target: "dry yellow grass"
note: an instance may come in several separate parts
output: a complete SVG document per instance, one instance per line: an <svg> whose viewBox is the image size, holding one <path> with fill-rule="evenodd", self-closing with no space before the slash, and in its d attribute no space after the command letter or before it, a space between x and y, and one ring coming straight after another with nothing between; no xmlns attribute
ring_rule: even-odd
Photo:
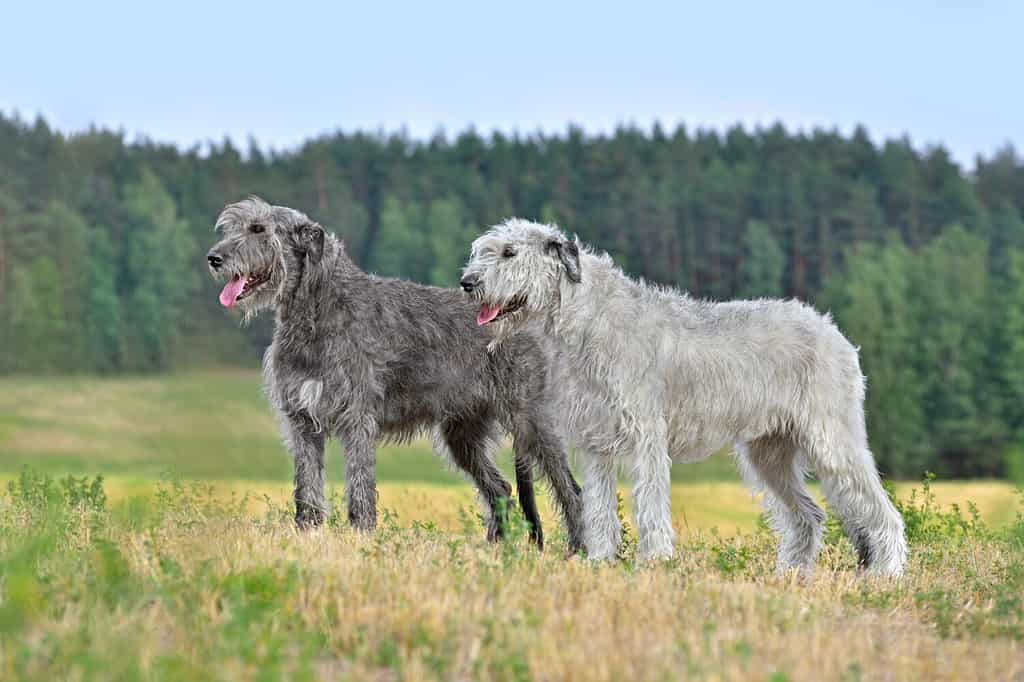
<svg viewBox="0 0 1024 682"><path fill-rule="evenodd" d="M1024 648L1017 639L956 631L955 622L986 617L995 604L972 603L966 570L978 581L997 583L1009 559L1004 546L981 540L964 540L955 551L917 551L902 583L876 582L857 576L847 547L829 547L817 577L808 583L772 574L773 542L763 535L725 539L695 532L677 561L658 566L592 565L582 559L562 560L556 550L540 555L523 545L492 547L477 537L384 523L374 538L331 528L301 535L285 522L201 511L197 506L172 504L161 521L109 531L118 555L88 548L97 538L71 534L65 553L82 552L82 569L74 574L54 570L45 586L55 596L32 612L18 642L0 638L0 678L15 679L97 678L254 680L259 679L394 679L621 680L625 679L798 680L1013 680L1024 676ZM967 606L949 616L955 629L945 637L932 612L935 606L919 596L947 589L950 604Z"/></svg>
<svg viewBox="0 0 1024 682"><path fill-rule="evenodd" d="M774 538L757 530L758 502L738 481L676 482L672 509L680 537L678 559L665 565L635 566L629 561L600 566L562 557L565 544L545 493L541 498L549 549L540 555L522 540L493 547L484 543L473 488L448 473L421 443L381 451L380 525L374 537L359 536L341 525L299 535L287 517L289 466L251 372L162 378L102 380L74 378L0 381L0 471L0 491L24 463L54 472L106 472L107 512L63 507L40 512L43 496L0 493L0 680L147 680L404 679L556 680L685 679L734 680L1024 680L1024 526L1014 521L1019 506L1012 486L994 481L932 483L931 490L941 508L973 502L990 531L948 527L936 515L938 532L915 538L907 577L896 584L859 577L849 545L832 537L814 580L803 582L774 575ZM205 480L174 486L154 477L165 468ZM732 470L724 459L709 470L720 478ZM906 500L913 484L900 484L896 495Z"/></svg>
<svg viewBox="0 0 1024 682"><path fill-rule="evenodd" d="M218 572L239 573L280 562L303 563L305 579L293 596L311 630L321 632L338 652L363 646L372 652L394 642L407 679L430 677L427 659L448 644L452 677L468 676L475 668L501 672L506 665L523 665L537 679L677 679L687 674L738 680L763 678L781 670L793 679L837 679L859 668L868 679L1011 679L1024 672L1020 643L943 640L930 625L921 624L915 604L904 598L882 612L847 606L846 596L859 594L866 584L850 570L832 572L828 565L810 585L776 579L763 567L764 577L725 579L699 564L706 557L694 557L690 565L625 570L620 566L593 567L580 559L564 562L548 555L503 564L499 550L470 543L454 550L446 537L425 537L382 546L350 534L298 536L286 529L271 533L228 527L206 529L209 535L187 544L170 535L161 541L185 567L196 564L195 549L206 559L212 554ZM904 589L908 592L951 579L949 565L923 572L913 569ZM375 665L341 660L323 660L321 669L345 671L357 678L379 672ZM137 538L130 556L137 570L146 570L150 558ZM194 633L174 631L173 622L165 622L178 647L186 648ZM213 593L201 607L219 621Z"/></svg>
<svg viewBox="0 0 1024 682"><path fill-rule="evenodd" d="M808 581L774 575L774 539L764 532L728 532L722 519L752 527L735 506L750 496L736 484L679 485L676 489L677 507L688 509L678 559L654 566L602 565L561 557L566 545L549 517L549 551L540 554L522 536L501 546L484 543L468 486L382 485L382 520L375 536L358 535L342 525L298 534L287 517L287 490L279 486L181 484L153 491L152 482L117 480L108 488L115 513L59 505L41 513L38 482L0 499L0 679L137 679L141 680L382 679L618 680L622 679L801 680L1010 680L1024 677L1023 527L1014 525L1014 541L989 530L946 530L915 542L907 576L899 582L869 580L856 573L851 547L841 541L827 546L816 577ZM984 485L968 490L996 500L1003 495Z"/></svg>

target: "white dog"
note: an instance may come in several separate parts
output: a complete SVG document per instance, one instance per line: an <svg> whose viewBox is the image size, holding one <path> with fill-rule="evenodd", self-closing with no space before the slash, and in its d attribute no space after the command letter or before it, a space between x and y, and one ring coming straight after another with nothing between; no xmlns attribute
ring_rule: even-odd
<svg viewBox="0 0 1024 682"><path fill-rule="evenodd" d="M694 300L686 294L629 279L605 254L598 256L552 227L512 218L476 239L461 285L483 303L476 322L494 330L494 345L531 320L540 322L563 356L565 412L576 445L587 453L584 499L587 554L597 560L613 558L621 541L616 488L618 463L625 463L634 477L633 494L641 559L669 558L674 554L670 470L673 461L694 462L733 442L745 480L763 491L766 509L781 538L778 568L812 572L821 543L825 515L809 493L804 481L806 468L814 471L865 567L878 574L900 575L908 555L902 519L883 489L867 441L863 409L864 385L856 350L827 317L796 301L765 300L719 303Z"/></svg>

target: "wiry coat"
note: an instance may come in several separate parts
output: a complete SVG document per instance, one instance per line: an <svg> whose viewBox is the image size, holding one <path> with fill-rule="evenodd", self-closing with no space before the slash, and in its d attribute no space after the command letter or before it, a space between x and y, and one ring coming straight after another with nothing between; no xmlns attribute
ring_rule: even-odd
<svg viewBox="0 0 1024 682"><path fill-rule="evenodd" d="M614 556L622 532L616 512L616 470L624 462L635 479L634 496L641 557L671 557L675 538L671 515L670 463L702 460L729 443L734 444L745 479L765 493L765 504L775 528L783 535L778 566L811 571L821 544L824 515L805 487L804 470L811 468L857 549L862 563L882 574L900 574L907 556L902 520L882 488L867 441L863 411L864 383L855 349L827 317L796 301L764 300L718 303L695 300L684 293L631 280L605 255L595 255L550 226L510 219L477 239L464 274L474 282L474 293L491 308L514 300L522 307L494 324L496 348L526 321L540 320L567 360L555 364L567 369L564 413L578 445L589 455L584 490L588 553L597 559Z"/></svg>
<svg viewBox="0 0 1024 682"><path fill-rule="evenodd" d="M500 353L487 353L488 336L473 324L473 305L455 291L370 275L360 270L346 255L342 243L297 211L251 199L227 207L218 222L226 236L214 250L228 272L273 270L268 301L277 311L273 341L264 358L265 385L295 463L296 519L301 526L322 523L327 505L324 496L324 440L329 434L338 436L345 452L349 522L358 528L371 530L376 520L375 447L381 439L407 440L426 428L433 431L435 446L476 482L489 513L488 537L498 538L502 527L497 512L512 490L492 461L503 428L513 435L520 500L537 542L543 541L533 493L531 470L535 463L549 479L569 530L571 551L582 543L580 491L569 471L563 441L550 414L554 388L545 349L538 337L517 334ZM266 254L260 262L231 266L232 255L247 252L236 243L251 239L246 231L252 223L269 228L256 236Z"/></svg>

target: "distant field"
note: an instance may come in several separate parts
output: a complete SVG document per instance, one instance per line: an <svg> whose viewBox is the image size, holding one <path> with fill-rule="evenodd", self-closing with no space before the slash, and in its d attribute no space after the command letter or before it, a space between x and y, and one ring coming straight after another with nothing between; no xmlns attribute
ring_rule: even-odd
<svg viewBox="0 0 1024 682"><path fill-rule="evenodd" d="M163 477L205 481L217 496L250 494L251 499L287 500L292 465L281 443L260 388L260 378L257 372L219 370L164 376L120 378L58 377L0 379L0 480L27 467L52 474L105 475L112 499L149 494ZM460 508L475 508L473 488L434 454L426 440L403 446L384 445L378 454L381 506L398 513L401 519L431 519L443 526L455 524ZM728 455L716 455L705 463L673 467L675 517L681 531L718 525L724 529L753 528L759 505L741 485ZM998 525L1013 517L1013 488L1001 482L971 482L938 482L933 489L943 505L973 501L987 520ZM337 445L331 445L328 466L331 480L338 486L343 479L343 460ZM498 459L507 471L511 465L508 448ZM909 486L901 483L897 488L904 493Z"/></svg>
<svg viewBox="0 0 1024 682"><path fill-rule="evenodd" d="M262 392L258 373L252 371L213 370L165 376L118 378L70 377L0 378L0 472L15 472L27 464L40 471L115 474L153 477L169 471L188 478L288 481L291 476L291 462L278 438L277 429ZM455 483L463 479L435 456L426 440L403 446L384 445L378 454L380 480ZM674 468L678 480L736 480L736 474L728 457L716 457L702 464ZM343 464L337 444L331 444L328 468L332 480L343 481ZM511 463L508 449L499 460L508 469Z"/></svg>

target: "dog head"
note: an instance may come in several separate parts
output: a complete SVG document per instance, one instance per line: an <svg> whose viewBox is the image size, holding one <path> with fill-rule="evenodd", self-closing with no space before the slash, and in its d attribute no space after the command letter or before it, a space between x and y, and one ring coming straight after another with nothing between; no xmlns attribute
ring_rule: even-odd
<svg viewBox="0 0 1024 682"><path fill-rule="evenodd" d="M555 310L560 304L563 286L575 286L582 282L583 275L580 259L580 247L577 241L568 238L554 226L517 219L511 219L493 227L473 242L470 258L464 269L461 284L464 291L481 302L476 324L490 328L498 339L503 338L530 319Z"/></svg>
<svg viewBox="0 0 1024 682"><path fill-rule="evenodd" d="M226 307L238 307L249 315L274 305L288 276L301 276L303 265L317 266L323 258L326 236L323 229L304 214L288 207L272 205L253 195L246 199L226 206L216 220L216 228L221 238L207 254L207 263L212 275L226 282L218 300Z"/></svg>

